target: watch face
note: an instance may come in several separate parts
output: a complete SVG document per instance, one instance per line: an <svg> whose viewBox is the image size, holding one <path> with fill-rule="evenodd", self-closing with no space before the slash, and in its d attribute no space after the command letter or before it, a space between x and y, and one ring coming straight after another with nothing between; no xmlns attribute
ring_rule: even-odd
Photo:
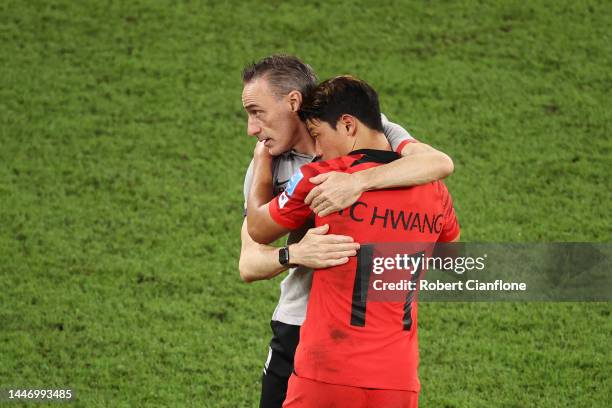
<svg viewBox="0 0 612 408"><path fill-rule="evenodd" d="M288 248L286 247L284 247L280 249L279 254L279 263L282 265L286 265L289 261L289 255Z"/></svg>

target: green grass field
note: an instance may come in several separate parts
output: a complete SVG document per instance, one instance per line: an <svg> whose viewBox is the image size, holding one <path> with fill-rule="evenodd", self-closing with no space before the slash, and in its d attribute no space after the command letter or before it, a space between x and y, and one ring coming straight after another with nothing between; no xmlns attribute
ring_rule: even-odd
<svg viewBox="0 0 612 408"><path fill-rule="evenodd" d="M612 3L606 1L410 2L372 1L315 2L111 1L4 1L0 3L0 388L70 387L76 392L75 407L199 406L214 407L254 407L258 400L260 373L268 351L269 319L277 300L279 279L247 285L238 279L239 232L242 221L242 179L255 142L246 136L246 115L242 112L240 72L244 64L275 52L293 53L310 63L322 78L351 72L378 88L384 112L419 138L453 156L456 172L448 181L462 226L462 239L475 242L610 242L612 230L612 136ZM425 303L420 306L421 407L608 407L612 398L611 303Z"/></svg>

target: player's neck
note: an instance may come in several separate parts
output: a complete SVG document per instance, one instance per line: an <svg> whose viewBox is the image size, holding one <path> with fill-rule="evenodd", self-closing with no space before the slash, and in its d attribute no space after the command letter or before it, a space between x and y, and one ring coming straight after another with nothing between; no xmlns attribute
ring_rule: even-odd
<svg viewBox="0 0 612 408"><path fill-rule="evenodd" d="M297 143L293 146L293 150L299 153L314 156L316 155L316 151L315 142L309 133L305 125L301 122L297 129L297 138L296 136Z"/></svg>
<svg viewBox="0 0 612 408"><path fill-rule="evenodd" d="M356 150L365 149L382 150L391 151L391 147L388 142L388 141L383 133L375 130L369 129L364 129L356 136L356 140L352 149L352 151Z"/></svg>

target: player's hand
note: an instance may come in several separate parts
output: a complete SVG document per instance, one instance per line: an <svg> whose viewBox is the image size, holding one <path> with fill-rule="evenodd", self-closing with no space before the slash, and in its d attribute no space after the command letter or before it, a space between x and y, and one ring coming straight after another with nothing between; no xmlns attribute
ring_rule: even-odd
<svg viewBox="0 0 612 408"><path fill-rule="evenodd" d="M348 207L355 203L363 192L363 188L357 177L350 174L338 172L329 172L310 178L310 182L318 185L311 190L304 201L316 215L323 217L332 213Z"/></svg>
<svg viewBox="0 0 612 408"><path fill-rule="evenodd" d="M344 264L349 261L349 257L355 256L360 244L354 242L352 237L340 235L326 235L329 229L328 224L315 228L310 228L300 242L289 246L289 254L291 263L305 266L314 269L321 269Z"/></svg>

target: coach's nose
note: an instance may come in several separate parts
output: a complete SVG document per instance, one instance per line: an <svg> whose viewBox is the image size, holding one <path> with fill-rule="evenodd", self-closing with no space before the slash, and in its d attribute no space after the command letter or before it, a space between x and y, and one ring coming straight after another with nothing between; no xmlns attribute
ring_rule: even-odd
<svg viewBox="0 0 612 408"><path fill-rule="evenodd" d="M262 131L262 127L261 126L256 119L249 117L248 120L247 127L247 131L248 135L253 136L257 136Z"/></svg>

